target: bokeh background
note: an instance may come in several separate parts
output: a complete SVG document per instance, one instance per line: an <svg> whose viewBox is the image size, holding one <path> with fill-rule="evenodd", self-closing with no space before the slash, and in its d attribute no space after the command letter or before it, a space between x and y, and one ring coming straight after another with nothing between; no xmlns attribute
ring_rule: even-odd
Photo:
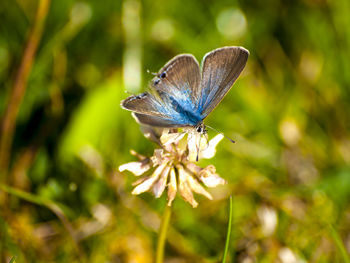
<svg viewBox="0 0 350 263"><path fill-rule="evenodd" d="M175 199L165 254L165 263L197 262L220 262L224 248L228 218L228 197L233 196L233 223L229 262L349 262L350 240L350 19L350 2L346 0L324 0L206 1L114 0L95 1L1 0L0 7L0 113L3 128L6 119L14 127L1 132L1 161L0 262L9 262L14 256L17 262L153 262L159 224L166 202L165 195L156 200L149 192L138 196L131 196L132 184L136 179L132 174L118 172L118 166L136 159L128 152L132 149L149 156L157 146L146 139L129 113L119 108L120 101L129 95L125 92L138 93L145 89L153 76L146 71L155 72L178 53L192 53L200 60L207 51L223 46L234 45L243 46L250 51L248 64L234 87L205 122L237 141L234 145L227 140L220 143L215 157L209 161L200 161L201 166L214 164L219 174L228 181L227 185L208 190L215 196L213 202L196 195L199 205L195 210L180 198ZM28 71L28 78L17 80L21 66ZM209 131L210 138L216 134Z"/></svg>

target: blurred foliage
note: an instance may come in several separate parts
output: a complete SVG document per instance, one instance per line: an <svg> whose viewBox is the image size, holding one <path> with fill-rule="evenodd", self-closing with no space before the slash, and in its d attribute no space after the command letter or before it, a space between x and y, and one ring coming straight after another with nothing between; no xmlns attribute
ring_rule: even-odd
<svg viewBox="0 0 350 263"><path fill-rule="evenodd" d="M167 262L220 262L225 244L228 216L228 196L233 195L233 223L229 259L238 262L345 262L350 248L350 22L349 0L248 1L208 0L182 1L126 0L84 1L63 0L52 1L18 116L10 157L10 169L3 175L1 191L9 193L0 213L0 261L8 262L14 257L16 262L152 262L160 219L166 203L164 195L157 200L150 194L131 196L133 175L118 173L117 166L134 159L129 153L130 148L149 156L156 146L145 139L130 114L119 107L120 101L126 97L125 90L139 92L145 88L152 77L147 71L155 72L178 53L193 53L199 61L207 51L226 45L245 46L251 53L246 68L234 87L205 122L234 139L237 143L221 142L216 157L211 161L229 184L212 190L214 202L198 197L200 204L196 210L179 198L175 199L165 256ZM4 115L26 42L35 18L38 2L33 0L2 0L0 4L0 114ZM200 161L203 166L210 162Z"/></svg>

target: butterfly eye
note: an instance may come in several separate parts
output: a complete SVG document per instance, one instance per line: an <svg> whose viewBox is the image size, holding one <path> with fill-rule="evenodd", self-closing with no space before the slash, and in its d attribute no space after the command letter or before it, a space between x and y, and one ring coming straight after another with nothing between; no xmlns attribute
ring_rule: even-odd
<svg viewBox="0 0 350 263"><path fill-rule="evenodd" d="M166 72L162 72L164 73L161 73L160 78L165 78L166 76Z"/></svg>
<svg viewBox="0 0 350 263"><path fill-rule="evenodd" d="M157 79L154 81L154 85L157 85L160 81L160 79Z"/></svg>
<svg viewBox="0 0 350 263"><path fill-rule="evenodd" d="M202 132L202 127L200 126L198 126L196 130L199 134L200 133Z"/></svg>

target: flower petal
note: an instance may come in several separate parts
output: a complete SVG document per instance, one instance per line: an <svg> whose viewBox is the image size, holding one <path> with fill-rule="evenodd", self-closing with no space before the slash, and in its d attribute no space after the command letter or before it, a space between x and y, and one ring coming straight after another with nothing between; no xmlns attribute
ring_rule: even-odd
<svg viewBox="0 0 350 263"><path fill-rule="evenodd" d="M188 149L189 151L187 159L191 162L195 161L197 160L198 152L198 148L200 136L200 134L196 132L190 132L188 135Z"/></svg>
<svg viewBox="0 0 350 263"><path fill-rule="evenodd" d="M130 151L131 155L135 156L136 157L140 160L148 159L147 158L147 157L143 155L138 153L134 150L131 149Z"/></svg>
<svg viewBox="0 0 350 263"><path fill-rule="evenodd" d="M170 166L168 164L163 170L160 175L160 177L153 187L153 192L156 198L159 198L162 194L166 186L166 184L168 176L170 170Z"/></svg>
<svg viewBox="0 0 350 263"><path fill-rule="evenodd" d="M140 178L131 184L133 185L131 186L136 186L142 183L149 178L147 177L142 177L144 178Z"/></svg>
<svg viewBox="0 0 350 263"><path fill-rule="evenodd" d="M177 189L177 185L176 176L174 168L171 168L170 173L170 180L168 186L168 206L172 206L171 205L176 195Z"/></svg>
<svg viewBox="0 0 350 263"><path fill-rule="evenodd" d="M203 195L209 199L211 200L213 199L210 193L205 190L196 179L195 179L191 176L187 176L187 181L191 189L198 194L202 194Z"/></svg>
<svg viewBox="0 0 350 263"><path fill-rule="evenodd" d="M187 178L189 175L183 168L181 165L177 166L177 167L179 175L179 191L184 200L190 203L192 206L194 208L198 206L198 204L194 198L192 193L191 189L187 180Z"/></svg>
<svg viewBox="0 0 350 263"><path fill-rule="evenodd" d="M180 140L178 142L176 146L176 150L180 157L181 156L187 151L187 137L186 139L183 135L183 138Z"/></svg>
<svg viewBox="0 0 350 263"><path fill-rule="evenodd" d="M164 130L160 139L162 144L165 145L167 145L173 143L177 144L185 135L187 133L181 132L183 133L169 133L169 130Z"/></svg>
<svg viewBox="0 0 350 263"><path fill-rule="evenodd" d="M138 176L144 173L150 169L151 167L151 165L148 158L144 160L139 162L130 162L119 166L119 171L122 172L126 170L130 171L131 172L135 175Z"/></svg>
<svg viewBox="0 0 350 263"><path fill-rule="evenodd" d="M224 137L222 134L219 134L214 137L214 138L209 141L208 147L207 147L199 153L201 158L209 159L213 157L215 157L214 156L216 152L216 147L218 144ZM202 150L202 147L201 148Z"/></svg>
<svg viewBox="0 0 350 263"><path fill-rule="evenodd" d="M154 154L151 158L152 163L153 161L153 166L157 166L161 164L162 162L162 158L164 151L163 149L156 149L154 150Z"/></svg>
<svg viewBox="0 0 350 263"><path fill-rule="evenodd" d="M186 164L186 166L193 174L197 174L204 168L202 168L198 166L193 163L190 162Z"/></svg>
<svg viewBox="0 0 350 263"><path fill-rule="evenodd" d="M158 166L151 176L149 177L144 181L136 187L134 189L132 192L132 194L136 195L140 194L149 190L159 177L161 173L164 169L167 163L163 163L162 165Z"/></svg>
<svg viewBox="0 0 350 263"><path fill-rule="evenodd" d="M226 184L226 181L217 174L216 175L216 170L214 166L212 165L210 165L200 171L198 175L197 175L202 182L208 187L215 187L218 185L222 185Z"/></svg>
<svg viewBox="0 0 350 263"><path fill-rule="evenodd" d="M209 144L208 134L206 132L205 134L201 134L200 138L199 143L198 143L200 147L200 151L202 151L208 148Z"/></svg>

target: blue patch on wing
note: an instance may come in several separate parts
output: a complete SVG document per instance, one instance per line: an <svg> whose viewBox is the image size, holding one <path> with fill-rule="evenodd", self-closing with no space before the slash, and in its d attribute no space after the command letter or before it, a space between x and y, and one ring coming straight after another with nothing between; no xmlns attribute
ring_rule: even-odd
<svg viewBox="0 0 350 263"><path fill-rule="evenodd" d="M157 104L158 111L167 116L169 116L169 120L180 125L194 126L201 122L202 120L200 113L190 98L191 97L189 92L184 92L178 96L174 96L163 92L158 92L162 100L162 103Z"/></svg>

